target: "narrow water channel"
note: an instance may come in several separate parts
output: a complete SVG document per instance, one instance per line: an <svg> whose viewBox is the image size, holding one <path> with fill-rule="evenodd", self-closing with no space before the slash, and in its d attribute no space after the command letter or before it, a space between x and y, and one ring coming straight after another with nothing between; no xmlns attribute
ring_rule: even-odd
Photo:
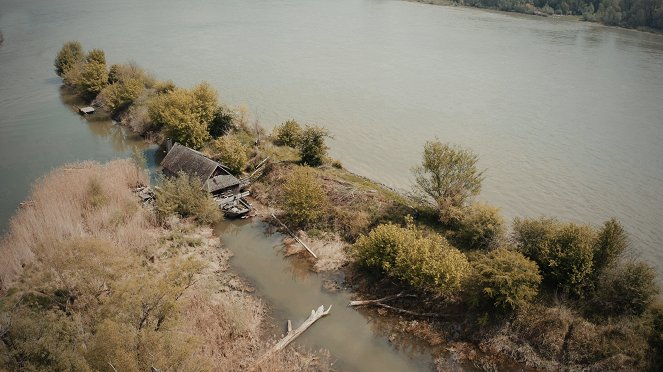
<svg viewBox="0 0 663 372"><path fill-rule="evenodd" d="M252 283L259 295L267 301L272 311L275 323L285 325L288 319L292 320L293 329L299 326L308 316L311 310L321 305L332 306L330 314L317 322L295 342L312 350L327 349L331 354L335 369L354 371L431 371L433 367L430 349L415 342L409 343L407 347L398 349L389 342L384 330L388 328L386 319L360 313L357 309L346 307L351 298L347 292L339 291L332 293L323 287L324 277L309 271L306 262L294 256L284 257L283 252L282 235L278 233L267 234L267 224L257 221L220 222L215 231L221 238L222 243L234 254L231 263L235 270Z"/></svg>

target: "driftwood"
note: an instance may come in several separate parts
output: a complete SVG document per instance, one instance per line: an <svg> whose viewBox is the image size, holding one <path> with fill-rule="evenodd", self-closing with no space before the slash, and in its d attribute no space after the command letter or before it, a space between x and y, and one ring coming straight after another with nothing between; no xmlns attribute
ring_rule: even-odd
<svg viewBox="0 0 663 372"><path fill-rule="evenodd" d="M388 305L382 302L399 298L410 297L416 297L416 295L399 293L400 294L393 295L378 299L370 300L363 300L351 301L347 306L360 306L369 305L376 306L388 309L396 312L413 316L422 317L442 317L446 315L438 313L420 313Z"/></svg>
<svg viewBox="0 0 663 372"><path fill-rule="evenodd" d="M369 300L363 300L351 301L348 306L358 306L369 305L383 302L399 298L410 297L416 297L416 295L410 294L403 294L402 292L395 295L392 295L384 297L379 299Z"/></svg>
<svg viewBox="0 0 663 372"><path fill-rule="evenodd" d="M319 319L329 314L331 309L331 305L325 310L323 304L316 310L312 310L310 316L297 328L293 332L290 319L288 322L288 333L278 342L264 354L260 357L254 366L254 369L258 367L276 353L287 346L304 332Z"/></svg>
<svg viewBox="0 0 663 372"><path fill-rule="evenodd" d="M303 242L282 222L272 213L271 215L282 227L286 229L289 234L299 243L315 258L317 259L317 255Z"/></svg>

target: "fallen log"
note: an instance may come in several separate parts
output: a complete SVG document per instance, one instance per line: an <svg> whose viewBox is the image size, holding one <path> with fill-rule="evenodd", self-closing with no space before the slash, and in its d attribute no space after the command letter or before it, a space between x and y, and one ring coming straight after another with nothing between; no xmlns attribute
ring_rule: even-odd
<svg viewBox="0 0 663 372"><path fill-rule="evenodd" d="M361 300L351 301L348 306L360 306L367 305L384 302L387 301L399 298L410 297L416 297L416 295L410 294L405 294L401 292L395 295L392 295L384 297L379 299L369 300Z"/></svg>
<svg viewBox="0 0 663 372"><path fill-rule="evenodd" d="M315 258L317 259L317 255L303 242L282 222L276 217L274 213L271 213L271 215L282 227L286 229L289 234L299 243Z"/></svg>
<svg viewBox="0 0 663 372"><path fill-rule="evenodd" d="M400 294L393 295L378 299L372 300L363 300L351 301L347 306L363 306L368 305L380 307L388 309L396 312L413 316L422 317L431 317L435 318L448 317L448 314L434 313L420 313L388 305L382 302L399 298L408 297L416 297L416 295L399 293Z"/></svg>
<svg viewBox="0 0 663 372"><path fill-rule="evenodd" d="M323 304L316 310L312 310L310 315L298 328L293 331L291 327L291 323L288 319L288 333L278 342L264 354L261 356L255 364L253 369L257 368L277 352L283 349L298 337L319 319L329 314L331 308L331 304L326 311Z"/></svg>

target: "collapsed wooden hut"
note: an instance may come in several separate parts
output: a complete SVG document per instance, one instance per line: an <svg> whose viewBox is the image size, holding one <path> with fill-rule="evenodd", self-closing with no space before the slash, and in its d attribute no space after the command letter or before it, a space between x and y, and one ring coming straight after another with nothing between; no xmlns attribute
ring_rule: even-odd
<svg viewBox="0 0 663 372"><path fill-rule="evenodd" d="M243 190L244 184L238 178L231 174L227 168L221 164L207 157L200 152L177 143L175 143L169 151L161 163L165 175L171 177L176 177L179 173L183 173L194 179L198 179L202 184L204 189L210 193L220 206L225 210L233 206L239 205L245 208L240 209L250 209L242 198L249 195L248 191Z"/></svg>

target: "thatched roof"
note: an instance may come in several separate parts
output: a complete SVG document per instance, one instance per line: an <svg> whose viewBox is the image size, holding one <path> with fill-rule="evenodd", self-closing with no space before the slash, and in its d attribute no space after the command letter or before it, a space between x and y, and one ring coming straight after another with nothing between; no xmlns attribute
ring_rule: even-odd
<svg viewBox="0 0 663 372"><path fill-rule="evenodd" d="M173 175L183 172L190 177L199 179L204 184L212 177L217 169L221 169L223 173L228 174L224 167L220 164L208 158L201 153L178 143L175 143L161 163L164 170Z"/></svg>
<svg viewBox="0 0 663 372"><path fill-rule="evenodd" d="M231 175L219 175L214 177L207 180L205 184L205 187L208 192L212 193L216 191L228 188L237 186L240 184L240 180L235 177Z"/></svg>

